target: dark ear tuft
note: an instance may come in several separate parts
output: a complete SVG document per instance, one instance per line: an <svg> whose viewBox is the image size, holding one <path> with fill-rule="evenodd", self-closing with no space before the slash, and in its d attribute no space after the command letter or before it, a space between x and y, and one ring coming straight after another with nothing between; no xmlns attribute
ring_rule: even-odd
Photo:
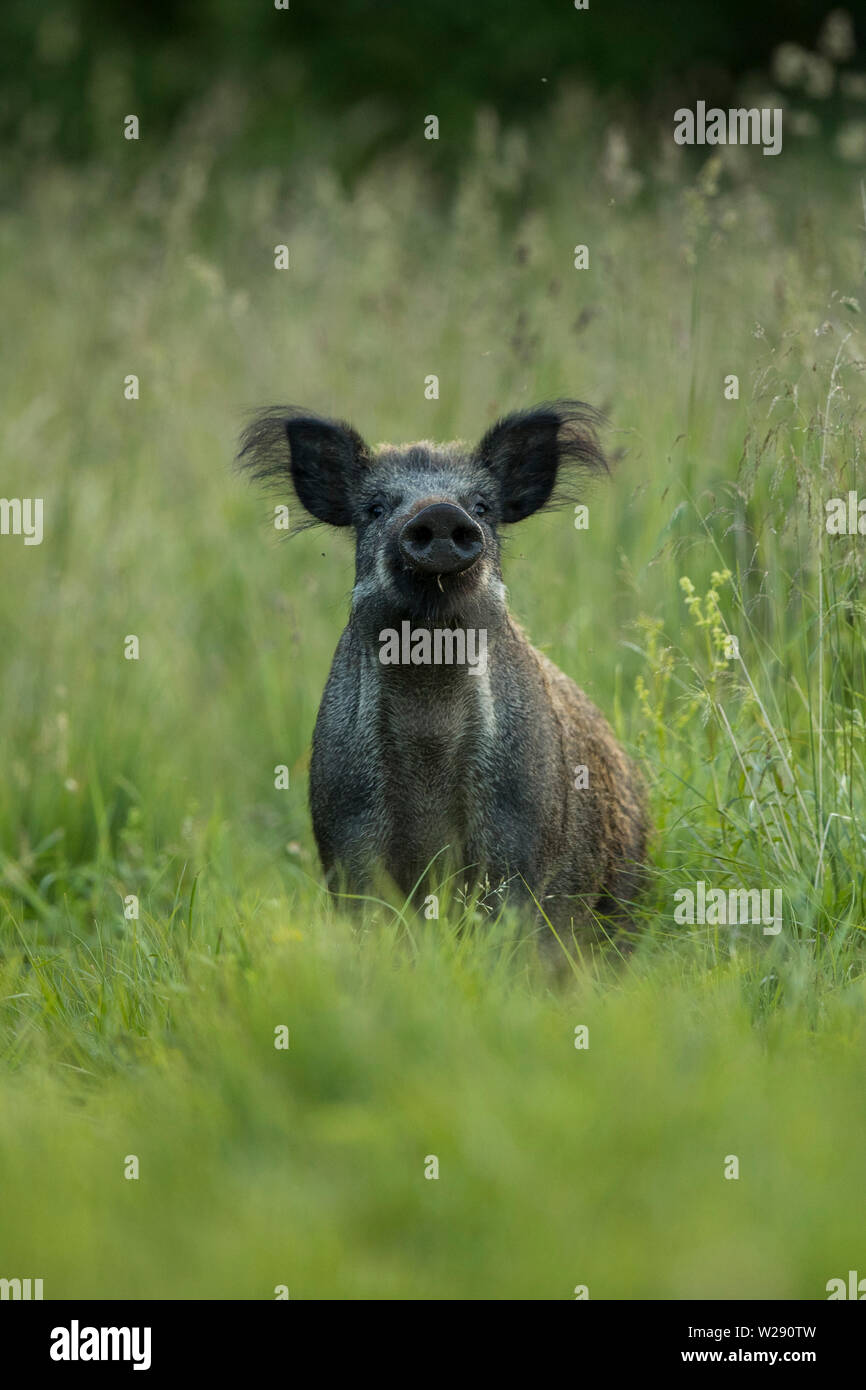
<svg viewBox="0 0 866 1390"><path fill-rule="evenodd" d="M591 407L579 401L559 400L504 417L485 434L476 451L477 459L494 474L500 483L503 522L517 522L549 503L555 491L561 492L565 479L564 470L569 464L592 472L608 470L596 433L604 418Z"/></svg>
<svg viewBox="0 0 866 1390"><path fill-rule="evenodd" d="M352 499L359 472L371 462L368 446L352 427L344 423L323 418L294 407L273 407L257 414L244 431L237 462L257 481L269 485L283 485L290 477L301 504L316 520L337 526L350 525L352 518Z"/></svg>

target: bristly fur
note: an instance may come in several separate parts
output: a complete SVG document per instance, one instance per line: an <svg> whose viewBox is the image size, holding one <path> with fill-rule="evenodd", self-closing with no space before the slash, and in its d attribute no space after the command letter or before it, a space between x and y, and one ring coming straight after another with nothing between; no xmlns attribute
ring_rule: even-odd
<svg viewBox="0 0 866 1390"><path fill-rule="evenodd" d="M599 440L599 432L610 423L600 410L583 402L570 399L564 399L547 403L535 408L536 412L549 410L559 418L558 444L560 464L574 464L591 472L609 472L608 462Z"/></svg>
<svg viewBox="0 0 866 1390"><path fill-rule="evenodd" d="M608 423L604 415L592 406L574 399L561 399L541 403L528 409L503 416L489 428L477 448L476 457L493 469L512 470L519 460L527 474L531 473L531 459L536 449L547 461L554 452L557 464L552 478L545 467L534 489L528 476L528 500L533 511L543 508L555 510L580 500L577 489L588 475L610 472L608 463L599 440L598 431ZM522 519L519 512L513 519Z"/></svg>
<svg viewBox="0 0 866 1390"><path fill-rule="evenodd" d="M247 473L251 479L269 489L284 490L288 487L297 496L292 475L292 459L288 433L289 425L316 425L336 427L346 432L366 452L366 447L351 426L341 421L336 421L301 407L290 405L276 405L256 411L243 431L235 462L239 469ZM303 521L292 526L292 534L323 524L318 519L308 514Z"/></svg>
<svg viewBox="0 0 866 1390"><path fill-rule="evenodd" d="M537 422L548 420L557 428L557 442L560 463L573 462L594 471L608 471L607 462L598 438L598 431L610 424L603 412L588 404L575 399L564 398L541 402L522 411L508 413L497 420L488 430L479 448L479 453L490 436L507 423L518 425L522 422Z"/></svg>

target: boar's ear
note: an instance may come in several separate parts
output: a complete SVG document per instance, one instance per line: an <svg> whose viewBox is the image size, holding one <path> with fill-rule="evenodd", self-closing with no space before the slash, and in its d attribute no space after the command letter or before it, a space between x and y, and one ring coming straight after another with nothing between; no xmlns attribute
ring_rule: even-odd
<svg viewBox="0 0 866 1390"><path fill-rule="evenodd" d="M476 451L476 457L499 481L503 522L516 522L528 516L550 501L555 489L561 491L569 463L591 471L605 471L607 465L596 435L596 428L602 419L598 412L578 401L564 400L544 404L504 417L485 434Z"/></svg>
<svg viewBox="0 0 866 1390"><path fill-rule="evenodd" d="M316 520L336 526L350 525L352 518L352 500L361 470L370 463L370 451L362 438L348 424L326 419L289 407L277 407L258 414L247 427L242 437L238 461L259 482L282 484L290 476L300 502Z"/></svg>

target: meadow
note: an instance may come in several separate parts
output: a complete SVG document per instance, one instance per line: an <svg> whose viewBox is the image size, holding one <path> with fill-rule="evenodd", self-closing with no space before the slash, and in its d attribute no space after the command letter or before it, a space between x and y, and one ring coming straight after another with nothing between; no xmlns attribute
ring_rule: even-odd
<svg viewBox="0 0 866 1390"><path fill-rule="evenodd" d="M864 755L863 536L827 534L826 501L866 491L862 436L866 209L856 168L794 141L775 159L731 148L700 160L661 135L630 152L629 137L586 92L571 91L544 130L503 129L485 112L451 188L429 173L425 141L379 158L349 184L313 149L305 163L244 168L220 155L227 112L215 95L162 150L79 167L46 161L31 171L22 201L0 213L2 496L44 498L43 544L0 536L3 713L0 730L0 1277L42 1277L49 1298L290 1298L569 1299L584 1285L592 1298L824 1298L827 1280L864 1267ZM504 570L513 609L537 644L596 699L645 770L655 827L652 878L631 954L575 949L554 978L514 927L455 901L438 921L373 909L359 926L323 894L305 800L311 728L352 585L351 539L319 527L287 538L232 464L247 410L284 400L348 419L370 440L478 438L498 414L563 394L604 409L611 478L593 484L586 530L565 510L525 521L508 537ZM783 929L675 923L674 894L696 884L783 892Z"/></svg>

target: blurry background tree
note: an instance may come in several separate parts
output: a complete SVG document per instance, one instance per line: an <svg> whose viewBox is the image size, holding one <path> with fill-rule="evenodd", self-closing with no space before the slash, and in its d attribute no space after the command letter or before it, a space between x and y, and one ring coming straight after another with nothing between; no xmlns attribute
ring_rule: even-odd
<svg viewBox="0 0 866 1390"><path fill-rule="evenodd" d="M832 119L836 102L862 101L862 78L847 91L843 78L854 49L853 23L822 0L716 0L593 0L589 10L576 11L570 0L502 0L474 9L463 0L435 0L410 6L399 0L343 0L335 5L292 0L290 10L277 10L271 0L153 0L129 6L106 0L5 0L0 15L0 128L8 177L45 154L75 158L118 155L117 122L130 110L143 118L143 138L164 140L186 111L219 85L234 92L233 157L281 160L307 148L310 129L326 114L335 134L332 158L344 175L353 175L373 157L411 137L427 113L438 114L444 131L434 155L441 171L458 165L478 106L491 105L505 124L544 115L562 84L581 81L646 117L697 98L724 103L750 75L767 74L774 54L784 43L790 80L801 81Z"/></svg>

